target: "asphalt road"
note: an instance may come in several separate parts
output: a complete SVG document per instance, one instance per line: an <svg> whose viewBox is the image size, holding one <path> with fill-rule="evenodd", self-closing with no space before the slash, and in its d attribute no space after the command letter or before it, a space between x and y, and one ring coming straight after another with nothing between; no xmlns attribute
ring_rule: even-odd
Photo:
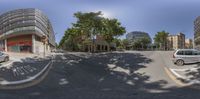
<svg viewBox="0 0 200 99"><path fill-rule="evenodd" d="M79 53L67 54L56 54L53 63L53 67L50 71L48 75L42 82L37 85L28 88L17 90L0 90L0 99L162 99L198 99L200 95L199 93L200 89L194 89L187 87L180 87L174 80L170 78L170 75L166 71L164 67L171 66L170 59L170 52L148 51L130 51L126 52L105 53L99 54L83 54Z"/></svg>

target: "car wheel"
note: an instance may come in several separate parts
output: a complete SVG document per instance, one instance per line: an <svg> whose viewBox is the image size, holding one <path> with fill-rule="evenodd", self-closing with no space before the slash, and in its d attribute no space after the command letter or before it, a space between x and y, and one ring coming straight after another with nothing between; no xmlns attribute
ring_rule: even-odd
<svg viewBox="0 0 200 99"><path fill-rule="evenodd" d="M177 60L176 63L178 66L183 66L184 65L184 61L182 60Z"/></svg>
<svg viewBox="0 0 200 99"><path fill-rule="evenodd" d="M9 58L7 57L6 56L4 60L5 62L9 61Z"/></svg>

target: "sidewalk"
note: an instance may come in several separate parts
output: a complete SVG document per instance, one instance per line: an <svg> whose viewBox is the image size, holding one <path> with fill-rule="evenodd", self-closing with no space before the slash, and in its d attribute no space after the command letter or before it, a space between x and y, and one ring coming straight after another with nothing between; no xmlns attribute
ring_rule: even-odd
<svg viewBox="0 0 200 99"><path fill-rule="evenodd" d="M4 52L9 55L11 61L12 60L17 61L21 61L22 59L29 58L44 58L44 55L43 54L39 54L25 53L20 53L8 52ZM49 56L52 54L50 53L46 53L45 57Z"/></svg>

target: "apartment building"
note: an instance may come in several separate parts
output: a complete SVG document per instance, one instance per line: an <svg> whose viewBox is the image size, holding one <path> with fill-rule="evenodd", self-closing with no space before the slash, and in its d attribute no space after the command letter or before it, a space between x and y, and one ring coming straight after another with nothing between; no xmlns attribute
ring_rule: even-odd
<svg viewBox="0 0 200 99"><path fill-rule="evenodd" d="M183 33L179 33L176 35L169 35L167 38L167 49L170 50L177 49L181 49L185 48L185 35Z"/></svg>
<svg viewBox="0 0 200 99"><path fill-rule="evenodd" d="M33 8L28 8L26 9L19 9L6 12L1 15L0 16L0 50L2 51L17 52L22 53L20 52L31 53L38 53L49 52L55 48L55 37L53 29L51 24L47 16L41 11L37 9Z"/></svg>
<svg viewBox="0 0 200 99"><path fill-rule="evenodd" d="M186 39L185 42L185 48L190 49L194 48L193 47L193 40L191 39Z"/></svg>

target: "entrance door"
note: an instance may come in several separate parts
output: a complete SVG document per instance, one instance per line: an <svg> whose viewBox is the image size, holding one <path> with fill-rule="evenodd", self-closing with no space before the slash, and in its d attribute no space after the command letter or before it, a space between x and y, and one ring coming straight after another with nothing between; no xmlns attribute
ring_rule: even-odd
<svg viewBox="0 0 200 99"><path fill-rule="evenodd" d="M20 50L19 46L15 45L17 46L9 46L8 49L9 51L14 52L20 52Z"/></svg>
<svg viewBox="0 0 200 99"><path fill-rule="evenodd" d="M20 52L31 52L31 46L25 45L24 46L20 46Z"/></svg>

